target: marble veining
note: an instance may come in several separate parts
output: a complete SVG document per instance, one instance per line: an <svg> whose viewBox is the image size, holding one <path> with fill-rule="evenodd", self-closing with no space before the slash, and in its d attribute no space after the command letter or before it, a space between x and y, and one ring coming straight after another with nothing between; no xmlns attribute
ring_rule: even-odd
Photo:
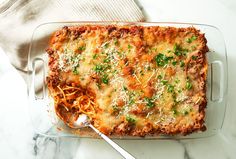
<svg viewBox="0 0 236 159"><path fill-rule="evenodd" d="M186 146L185 143L181 142L181 140L177 140L181 145L182 147L183 145L184 151L184 159L194 159L192 158L191 158Z"/></svg>

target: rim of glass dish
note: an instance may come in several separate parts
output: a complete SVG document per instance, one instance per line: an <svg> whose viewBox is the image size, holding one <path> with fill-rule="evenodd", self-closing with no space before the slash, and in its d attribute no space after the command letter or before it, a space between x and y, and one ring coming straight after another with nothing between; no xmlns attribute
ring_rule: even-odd
<svg viewBox="0 0 236 159"><path fill-rule="evenodd" d="M205 26L216 29L220 34L223 44L224 53L225 59L225 70L224 70L226 75L225 80L226 84L225 85L225 92L223 98L224 96L225 102L225 109L223 113L223 120L218 131L214 134L208 134L205 136L196 137L180 136L170 136L162 137L160 134L160 137L155 137L150 136L142 137L137 137L127 136L126 138L122 137L112 137L112 139L117 140L149 140L187 140L191 139L192 140L206 138L214 136L218 134L221 130L225 121L225 117L228 105L228 100L227 102L228 94L228 59L227 54L226 43L223 34L219 28L213 25L209 24L200 23L178 22L168 22L170 21L162 22L139 22L117 21L54 21L52 22L48 22L42 23L36 26L32 33L32 35L30 39L30 44L28 54L28 59L27 66L28 70L27 77L27 89L28 99L29 97L29 93L30 89L29 85L31 76L31 70L29 69L31 58L31 51L35 34L37 31L37 29L43 26L53 24L66 24L64 25L72 24L76 24L95 25L93 24L100 25L124 25L122 26L129 25L152 26L152 24L154 24L153 26L158 26L158 24L162 26L167 26L165 27L172 26L188 27L195 26ZM99 137L86 137L77 136L73 134L66 134L54 135L46 134L38 130L32 125L33 128L36 133L46 137L51 137L56 138L60 137L75 138L102 139ZM33 120L30 114L30 116L31 124ZM179 26L181 25L187 25L185 26Z"/></svg>

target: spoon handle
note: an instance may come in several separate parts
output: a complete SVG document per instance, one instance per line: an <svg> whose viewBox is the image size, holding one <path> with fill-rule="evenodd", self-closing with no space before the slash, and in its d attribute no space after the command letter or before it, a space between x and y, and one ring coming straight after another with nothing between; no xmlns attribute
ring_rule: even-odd
<svg viewBox="0 0 236 159"><path fill-rule="evenodd" d="M118 152L126 159L135 159L135 157L134 157L126 151L113 141L105 135L102 133L92 125L90 123L89 127L90 127L100 136L107 142Z"/></svg>

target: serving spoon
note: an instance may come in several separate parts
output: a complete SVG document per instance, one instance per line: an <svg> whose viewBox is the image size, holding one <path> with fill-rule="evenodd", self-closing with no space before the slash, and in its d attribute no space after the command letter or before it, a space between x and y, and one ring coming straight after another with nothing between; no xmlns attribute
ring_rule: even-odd
<svg viewBox="0 0 236 159"><path fill-rule="evenodd" d="M135 157L134 157L122 148L108 137L102 133L91 124L89 119L87 115L83 114L82 113L74 123L74 128L78 128L89 127L91 128L100 136L108 143L118 152L126 159L135 159Z"/></svg>

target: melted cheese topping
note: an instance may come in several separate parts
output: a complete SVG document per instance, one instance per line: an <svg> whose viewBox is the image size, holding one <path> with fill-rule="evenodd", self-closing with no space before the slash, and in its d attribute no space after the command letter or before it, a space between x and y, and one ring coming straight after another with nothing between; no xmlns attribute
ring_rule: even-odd
<svg viewBox="0 0 236 159"><path fill-rule="evenodd" d="M96 95L96 103L101 111L96 116L94 120L94 125L103 132L115 133L115 129L122 131L119 128L123 122L132 126L134 136L140 130L145 131L146 126L151 124L152 129L156 130L164 128L167 134L172 132L186 132L185 128L190 127L192 128L202 120L204 114L200 109L200 105L205 102L205 93L204 87L198 86L201 82L205 83L205 79L202 75L206 76L206 69L202 71L206 66L205 52L202 52L205 46L204 36L197 30L193 28L182 29L182 28L147 27L131 28L127 26L122 27L118 27L110 32L106 27L93 27L87 26L87 29L76 38L73 37L73 33L66 33L66 39L60 45L60 49L58 49L58 42L53 43L51 47L58 55L58 68L60 71L61 81L71 82L76 81L81 87L91 89ZM67 30L76 30L76 27L72 27Z"/></svg>

